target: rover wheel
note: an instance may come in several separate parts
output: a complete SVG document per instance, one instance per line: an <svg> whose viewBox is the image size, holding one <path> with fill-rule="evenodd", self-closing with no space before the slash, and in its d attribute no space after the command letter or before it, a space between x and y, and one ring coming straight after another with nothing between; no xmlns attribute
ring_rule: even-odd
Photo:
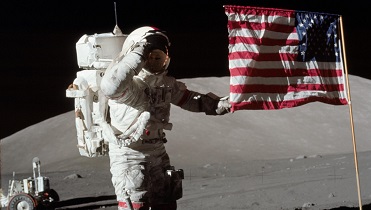
<svg viewBox="0 0 371 210"><path fill-rule="evenodd" d="M46 194L47 192L48 197L51 198L52 201L55 202L61 201L60 200L58 193L53 189L50 189L45 192Z"/></svg>
<svg viewBox="0 0 371 210"><path fill-rule="evenodd" d="M34 200L30 195L26 194L19 194L14 196L13 196L9 202L7 210L34 210L36 205Z"/></svg>

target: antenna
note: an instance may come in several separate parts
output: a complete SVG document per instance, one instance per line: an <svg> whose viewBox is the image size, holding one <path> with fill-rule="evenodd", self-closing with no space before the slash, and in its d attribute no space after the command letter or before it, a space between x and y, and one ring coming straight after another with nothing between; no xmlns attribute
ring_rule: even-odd
<svg viewBox="0 0 371 210"><path fill-rule="evenodd" d="M116 2L114 2L114 6L115 16L115 22L117 26L117 13L116 6Z"/></svg>
<svg viewBox="0 0 371 210"><path fill-rule="evenodd" d="M116 2L114 2L115 19L116 24L113 31L113 34L118 36L122 35L122 31L121 30L118 26L117 23L118 25L117 20L117 13L116 6Z"/></svg>

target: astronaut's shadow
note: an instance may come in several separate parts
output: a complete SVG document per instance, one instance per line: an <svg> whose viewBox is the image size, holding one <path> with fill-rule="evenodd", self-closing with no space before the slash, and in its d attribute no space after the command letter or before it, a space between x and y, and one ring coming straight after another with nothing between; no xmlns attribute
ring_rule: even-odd
<svg viewBox="0 0 371 210"><path fill-rule="evenodd" d="M76 210L80 210L99 209L103 207L101 206L108 207L113 206L117 206L116 195L107 195L107 196L87 197L77 198L56 202L51 204L47 209L68 210L74 209ZM105 202L99 203L97 202L103 201L107 201L109 200L114 200L111 202ZM94 203L90 205L86 205L89 203Z"/></svg>

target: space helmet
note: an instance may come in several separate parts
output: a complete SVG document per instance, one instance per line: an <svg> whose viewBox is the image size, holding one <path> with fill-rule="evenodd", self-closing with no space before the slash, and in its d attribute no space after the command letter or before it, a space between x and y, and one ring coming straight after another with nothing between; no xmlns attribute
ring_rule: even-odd
<svg viewBox="0 0 371 210"><path fill-rule="evenodd" d="M168 36L164 32L159 29L155 27L149 26L145 26L138 28L131 32L128 36L123 44L122 50L123 56L129 53L137 43L142 42L147 42L149 47L152 49L148 50L154 52L148 57L156 57L160 56L163 63L160 64L162 69L166 70L168 66L170 61L169 52L168 50L170 46L170 42ZM159 64L154 64L153 66L159 66ZM158 68L160 67L153 67ZM152 67L147 67L150 68Z"/></svg>

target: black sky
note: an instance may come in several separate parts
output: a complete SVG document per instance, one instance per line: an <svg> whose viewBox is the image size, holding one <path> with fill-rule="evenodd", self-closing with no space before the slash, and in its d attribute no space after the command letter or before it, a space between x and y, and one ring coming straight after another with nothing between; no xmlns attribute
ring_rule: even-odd
<svg viewBox="0 0 371 210"><path fill-rule="evenodd" d="M111 32L115 26L114 1L80 1L76 2L60 1L9 1L0 3L3 11L0 15L1 63L2 80L1 84L1 128L0 139L8 136L26 127L51 117L73 110L73 99L65 98L65 90L75 77L78 70L76 57L75 44L82 35L89 34ZM170 53L172 58L169 69L171 75L180 78L219 76L228 76L227 21L223 5L238 5L268 7L340 14L343 18L345 41L348 69L348 73L371 79L371 72L368 68L368 50L370 46L369 39L371 33L367 17L368 13L366 3L362 1L337 1L329 0L301 1L296 0L216 1L188 1L184 3L176 1L134 1L122 0L116 2L118 18L118 25L124 33L129 33L136 28L145 25L152 25L167 31L172 44Z"/></svg>

